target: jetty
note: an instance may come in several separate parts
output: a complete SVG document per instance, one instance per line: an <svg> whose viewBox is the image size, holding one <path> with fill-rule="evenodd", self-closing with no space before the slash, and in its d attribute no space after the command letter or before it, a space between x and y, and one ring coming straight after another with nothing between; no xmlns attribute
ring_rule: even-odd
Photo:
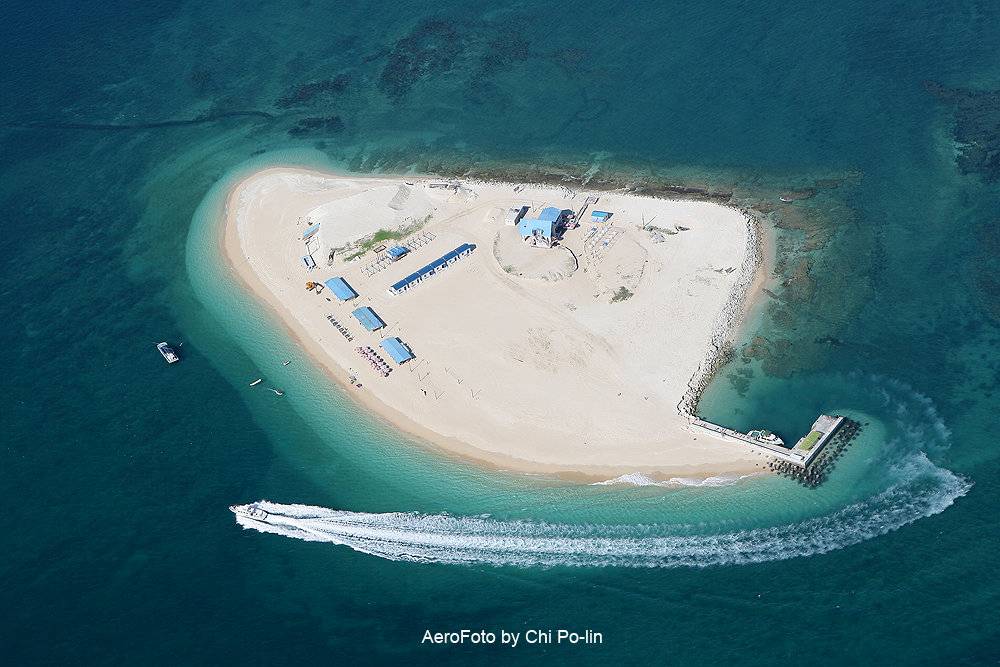
<svg viewBox="0 0 1000 667"><path fill-rule="evenodd" d="M749 435L757 432L743 433L707 421L697 417L691 418L690 426L693 431L705 433L723 441L740 443L751 447L768 456L804 470L810 467L846 420L844 416L830 415L820 415L814 422L809 432L797 441L793 447L786 447L777 440L767 440Z"/></svg>

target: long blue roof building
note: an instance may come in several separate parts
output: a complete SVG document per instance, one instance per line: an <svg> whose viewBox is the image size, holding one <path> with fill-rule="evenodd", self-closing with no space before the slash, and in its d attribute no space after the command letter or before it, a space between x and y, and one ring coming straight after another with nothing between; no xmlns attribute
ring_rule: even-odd
<svg viewBox="0 0 1000 667"><path fill-rule="evenodd" d="M398 294L409 289L428 277L432 276L437 271L448 266L456 261L460 258L471 253L477 247L473 244L465 243L390 286L388 291L392 294Z"/></svg>

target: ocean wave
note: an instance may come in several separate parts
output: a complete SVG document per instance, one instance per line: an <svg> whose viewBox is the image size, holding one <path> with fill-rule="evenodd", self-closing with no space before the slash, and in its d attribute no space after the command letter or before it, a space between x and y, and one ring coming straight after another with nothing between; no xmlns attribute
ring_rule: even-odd
<svg viewBox="0 0 1000 667"><path fill-rule="evenodd" d="M635 472L626 474L607 480L592 483L591 486L631 486L642 487L651 486L667 488L672 487L704 487L715 488L735 485L744 479L758 476L764 473L754 473L742 475L728 475L710 476L705 478L689 477L672 477L666 480L657 480L642 473Z"/></svg>
<svg viewBox="0 0 1000 667"><path fill-rule="evenodd" d="M270 514L264 522L237 514L236 521L245 528L303 540L345 545L356 551L395 561L529 567L577 566L588 567L703 567L768 562L825 553L864 542L945 510L971 489L972 482L932 462L924 450L941 451L949 447L951 434L928 399L901 383L870 376L898 434L885 444L882 460L885 488L829 513L782 525L713 532L710 524L655 523L634 525L573 524L401 512L367 513L262 501L256 504ZM686 483L679 480L657 481L637 472L598 484L666 485ZM698 485L722 483L699 480Z"/></svg>

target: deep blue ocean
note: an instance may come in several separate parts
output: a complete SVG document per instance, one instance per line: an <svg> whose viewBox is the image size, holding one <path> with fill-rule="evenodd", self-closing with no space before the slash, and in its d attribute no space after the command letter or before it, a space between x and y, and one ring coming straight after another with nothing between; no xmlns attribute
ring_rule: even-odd
<svg viewBox="0 0 1000 667"><path fill-rule="evenodd" d="M1000 533L997 435L1000 379L1000 5L994 2L674 3L324 2L9 2L0 7L0 339L6 388L0 412L0 490L7 499L0 548L0 661L4 664L442 664L472 661L698 664L994 664L1000 661ZM771 476L722 486L596 486L485 471L440 457L355 409L219 266L218 216L226 188L244 173L274 163L356 171L591 176L644 186L695 185L757 207L777 229L777 260L767 296L701 402L702 414L740 429L765 424L794 440L820 411L846 413L864 425L861 435L817 490ZM227 506L263 499L356 512L357 534L274 535L239 528ZM424 631L534 629L600 631L602 645L434 646L420 643ZM287 389L283 400L245 390L247 379L263 374ZM168 368L152 346L162 339L182 344L183 363ZM783 205L776 194L807 189L812 197ZM422 561L406 560L407 538L422 543Z"/></svg>

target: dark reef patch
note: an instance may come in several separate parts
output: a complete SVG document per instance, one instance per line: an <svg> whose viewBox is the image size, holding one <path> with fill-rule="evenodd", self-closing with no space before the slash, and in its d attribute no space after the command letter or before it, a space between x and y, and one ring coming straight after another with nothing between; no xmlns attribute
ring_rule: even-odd
<svg viewBox="0 0 1000 667"><path fill-rule="evenodd" d="M466 46L462 31L456 24L440 19L425 19L418 23L410 34L397 41L388 56L388 60L379 77L379 89L392 100L397 101L404 97L418 81L425 77L450 71Z"/></svg>
<svg viewBox="0 0 1000 667"><path fill-rule="evenodd" d="M973 279L977 294L983 306L984 311L996 322L1000 323L1000 221L980 224L975 231L977 246L977 251L972 261Z"/></svg>
<svg viewBox="0 0 1000 667"><path fill-rule="evenodd" d="M301 84L291 89L274 103L276 107L283 108L288 108L308 105L314 103L318 97L328 98L344 92L352 82L352 78L349 74L341 73L334 77L320 81Z"/></svg>
<svg viewBox="0 0 1000 667"><path fill-rule="evenodd" d="M1000 90L976 90L961 88L949 88L931 80L924 83L926 89L951 108L955 121L953 132L959 151L955 164L962 174L977 175L988 183L1000 181Z"/></svg>
<svg viewBox="0 0 1000 667"><path fill-rule="evenodd" d="M287 131L290 136L300 137L312 134L337 134L341 132L345 129L345 125L340 116L334 115L326 117L314 117L302 119L294 126Z"/></svg>

